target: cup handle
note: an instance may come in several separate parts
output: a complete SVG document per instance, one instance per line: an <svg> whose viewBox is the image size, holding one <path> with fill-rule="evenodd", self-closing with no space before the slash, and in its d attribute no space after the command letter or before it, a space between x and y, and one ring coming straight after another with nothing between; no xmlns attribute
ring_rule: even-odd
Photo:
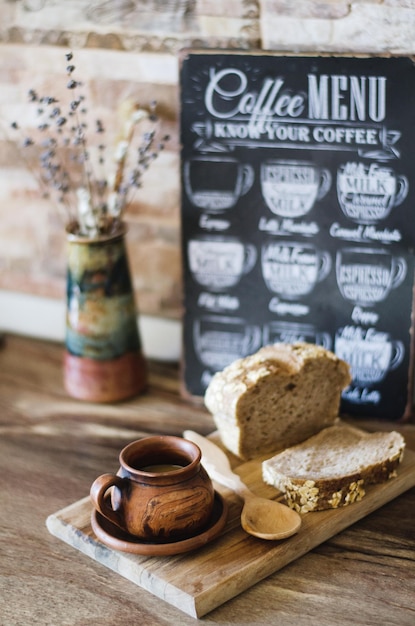
<svg viewBox="0 0 415 626"><path fill-rule="evenodd" d="M330 171L325 168L321 170L319 187L317 195L317 200L321 199L326 195L329 190L331 183L332 178L331 175Z"/></svg>
<svg viewBox="0 0 415 626"><path fill-rule="evenodd" d="M398 191L395 198L394 205L394 206L398 206L399 205L403 202L407 195L409 186L408 181L406 177L402 175L397 178L397 183Z"/></svg>
<svg viewBox="0 0 415 626"><path fill-rule="evenodd" d="M244 164L242 167L242 180L241 195L245 195L251 187L254 181L254 171L253 167L249 164Z"/></svg>
<svg viewBox="0 0 415 626"><path fill-rule="evenodd" d="M247 339L246 350L247 354L250 354L258 350L262 338L262 334L261 330L258 326L254 326L249 330L249 335Z"/></svg>
<svg viewBox="0 0 415 626"><path fill-rule="evenodd" d="M395 370L401 363L403 359L405 350L402 342L398 340L397 340L393 342L393 347L395 352L390 362L388 370Z"/></svg>
<svg viewBox="0 0 415 626"><path fill-rule="evenodd" d="M325 278L326 278L331 268L331 256L328 252L324 251L320 253L319 258L320 267L319 268L317 278L317 282L321 282Z"/></svg>
<svg viewBox="0 0 415 626"><path fill-rule="evenodd" d="M95 508L108 520L123 530L125 530L120 513L116 511L109 505L105 496L109 488L113 486L118 487L121 491L126 485L126 480L114 474L103 474L96 479L91 486L90 493L90 497Z"/></svg>
<svg viewBox="0 0 415 626"><path fill-rule="evenodd" d="M323 332L319 332L317 335L317 340L318 344L325 348L327 350L331 350L332 344L331 336L329 333Z"/></svg>
<svg viewBox="0 0 415 626"><path fill-rule="evenodd" d="M252 244L247 244L245 247L245 258L243 270L244 274L248 273L254 266L256 261L257 255L256 247Z"/></svg>
<svg viewBox="0 0 415 626"><path fill-rule="evenodd" d="M407 265L405 259L401 257L396 259L395 274L392 281L391 288L396 288L402 283L406 276L407 270Z"/></svg>

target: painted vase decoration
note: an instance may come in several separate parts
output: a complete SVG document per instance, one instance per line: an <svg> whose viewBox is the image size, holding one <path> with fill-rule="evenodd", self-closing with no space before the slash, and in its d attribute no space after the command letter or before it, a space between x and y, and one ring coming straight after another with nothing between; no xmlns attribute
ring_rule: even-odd
<svg viewBox="0 0 415 626"><path fill-rule="evenodd" d="M70 396L83 400L94 402L116 402L138 395L147 386L147 370L137 323L137 315L125 241L126 228L123 224L115 234L93 238L68 233L67 301L66 314L66 332L64 362L64 385Z"/></svg>

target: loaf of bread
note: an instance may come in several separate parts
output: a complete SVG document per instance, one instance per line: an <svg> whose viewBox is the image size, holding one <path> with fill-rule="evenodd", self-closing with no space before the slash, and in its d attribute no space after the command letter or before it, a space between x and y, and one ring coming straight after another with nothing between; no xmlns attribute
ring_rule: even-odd
<svg viewBox="0 0 415 626"><path fill-rule="evenodd" d="M348 364L323 347L306 343L285 344L277 343L260 349L257 353L235 361L222 371L215 374L205 392L205 404L212 415L224 446L231 452L245 460L272 453L302 441L324 428L333 424L337 421L342 390L352 381Z"/></svg>
<svg viewBox="0 0 415 626"><path fill-rule="evenodd" d="M396 475L396 468L402 460L405 446L404 438L397 432L384 432L368 433L340 422L335 425L324 429L304 442L285 450L262 463L262 474L264 482L273 486L285 494L287 505L301 513L345 506L362 499L367 484L383 482Z"/></svg>

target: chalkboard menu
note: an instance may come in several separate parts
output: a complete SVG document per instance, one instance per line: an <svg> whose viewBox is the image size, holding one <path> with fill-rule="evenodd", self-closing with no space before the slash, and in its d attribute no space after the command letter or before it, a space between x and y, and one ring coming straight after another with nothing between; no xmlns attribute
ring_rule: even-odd
<svg viewBox="0 0 415 626"><path fill-rule="evenodd" d="M415 225L415 67L409 58L296 57L265 54L190 51L183 55L181 66L181 117L182 245L185 295L183 380L187 394L202 396L213 374L233 361L275 341L293 342L299 340L321 344L351 364L353 381L342 397L342 413L399 420L412 406L412 321Z"/></svg>

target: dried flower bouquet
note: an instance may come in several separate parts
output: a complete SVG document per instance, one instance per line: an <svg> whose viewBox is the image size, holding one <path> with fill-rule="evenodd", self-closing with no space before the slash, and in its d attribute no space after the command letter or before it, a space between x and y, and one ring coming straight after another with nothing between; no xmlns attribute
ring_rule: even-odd
<svg viewBox="0 0 415 626"><path fill-rule="evenodd" d="M82 93L82 82L76 80L72 53L66 53L68 102L63 103L50 96L41 96L34 89L29 90L29 100L36 108L37 127L31 137L24 136L18 122L12 122L12 128L21 134L21 155L29 169L35 177L45 195L52 198L63 214L67 231L78 236L92 238L117 232L123 219L126 210L133 200L135 192L141 187L143 175L169 139L167 135L160 137L155 102L150 103L147 109L128 102L128 111L122 132L117 142L110 165L107 161L107 147L104 142L105 129L99 118L95 122L95 141L88 131L86 98Z"/></svg>

